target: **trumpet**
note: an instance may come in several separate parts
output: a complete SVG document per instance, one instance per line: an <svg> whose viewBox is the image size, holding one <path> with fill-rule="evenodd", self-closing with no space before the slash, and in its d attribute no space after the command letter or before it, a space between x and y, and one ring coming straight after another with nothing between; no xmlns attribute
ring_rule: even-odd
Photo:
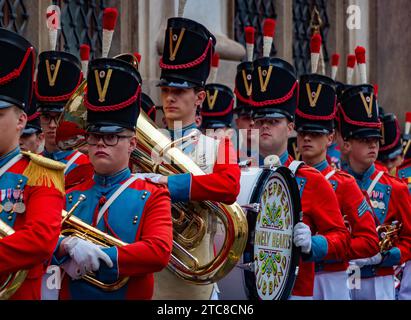
<svg viewBox="0 0 411 320"><path fill-rule="evenodd" d="M74 236L104 247L110 247L115 246L120 247L126 245L127 243L121 241L89 225L73 215L74 212L81 202L87 198L81 194L78 200L69 212L63 211L62 216L63 216L61 236ZM119 289L125 285L128 281L129 277L122 278L113 283L107 284L96 279L93 274L86 274L82 279L99 288L105 291L114 291Z"/></svg>
<svg viewBox="0 0 411 320"><path fill-rule="evenodd" d="M376 230L380 240L379 242L380 252L382 253L387 251L394 247L396 242L398 241L399 235L400 232L402 227L402 223L399 223L399 221L393 221L393 222L389 224L385 224L378 226Z"/></svg>

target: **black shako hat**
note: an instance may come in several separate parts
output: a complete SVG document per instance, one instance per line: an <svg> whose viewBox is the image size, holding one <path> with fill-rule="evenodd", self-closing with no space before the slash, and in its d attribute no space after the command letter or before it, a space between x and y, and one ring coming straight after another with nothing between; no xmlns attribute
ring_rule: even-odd
<svg viewBox="0 0 411 320"><path fill-rule="evenodd" d="M62 112L66 103L75 92L83 80L83 77L81 63L77 57L69 53L60 51L44 51L39 56L39 60L35 92L38 103L38 107L41 112Z"/></svg>
<svg viewBox="0 0 411 320"><path fill-rule="evenodd" d="M141 109L147 114L154 123L156 120L156 108L155 104L152 100L147 94L143 93L141 95Z"/></svg>
<svg viewBox="0 0 411 320"><path fill-rule="evenodd" d="M298 149L297 142L297 137L290 137L288 140L287 148L290 156L297 161L301 161L301 154Z"/></svg>
<svg viewBox="0 0 411 320"><path fill-rule="evenodd" d="M40 114L37 110L37 101L35 95L33 95L33 96L30 107L27 113L28 119L27 118L27 123L25 127L22 132L22 135L30 135L36 133L41 133L42 129L40 123Z"/></svg>
<svg viewBox="0 0 411 320"><path fill-rule="evenodd" d="M234 109L234 113L241 115L251 115L252 109L251 103L252 87L252 81L253 63L247 61L240 63L237 67L237 71L235 81L235 88L234 93L236 97L236 105Z"/></svg>
<svg viewBox="0 0 411 320"><path fill-rule="evenodd" d="M335 83L331 78L317 74L308 74L300 77L300 89L298 106L296 112L296 117L295 122L297 131L304 131L317 132L327 134L332 132L334 128L334 120L336 115L337 107L336 101Z"/></svg>
<svg viewBox="0 0 411 320"><path fill-rule="evenodd" d="M88 88L85 97L84 102L87 109L87 116L88 132L103 133L118 133L126 129L135 130L136 124L140 112L141 100L141 77L138 71L130 64L118 59L103 58L92 60L89 64L87 82Z"/></svg>
<svg viewBox="0 0 411 320"><path fill-rule="evenodd" d="M227 127L231 127L231 125L233 118L234 94L230 88L224 85L215 83L205 85L206 97L201 109L202 123L202 127L205 129L215 129Z"/></svg>
<svg viewBox="0 0 411 320"><path fill-rule="evenodd" d="M372 85L357 85L345 90L341 98L341 103L339 107L339 117L341 133L344 139L353 138L381 137L381 123L379 119L378 107L374 93L374 89Z"/></svg>
<svg viewBox="0 0 411 320"><path fill-rule="evenodd" d="M11 31L0 27L0 59L1 63L0 74L0 109L9 107L14 105L26 112L30 109L33 92L33 81L36 59L36 55L34 47L23 37Z"/></svg>
<svg viewBox="0 0 411 320"><path fill-rule="evenodd" d="M253 108L253 115L255 119L262 118L287 118L291 121L294 121L294 117L297 105L299 87L295 70L293 66L284 60L277 58L264 57L258 59L253 62L252 82L252 89L251 104Z"/></svg>
<svg viewBox="0 0 411 320"><path fill-rule="evenodd" d="M378 157L378 161L384 161L391 160L402 154L403 149L402 146L401 131L398 120L393 113L385 113L382 115L380 115L381 123L381 129L382 137L379 150Z"/></svg>
<svg viewBox="0 0 411 320"><path fill-rule="evenodd" d="M211 64L211 60L215 50L216 40L214 36L202 25L192 20L184 18L176 17L168 19L164 45L163 55L160 61L161 74L158 86L163 86L185 88L204 87L210 72Z"/></svg>

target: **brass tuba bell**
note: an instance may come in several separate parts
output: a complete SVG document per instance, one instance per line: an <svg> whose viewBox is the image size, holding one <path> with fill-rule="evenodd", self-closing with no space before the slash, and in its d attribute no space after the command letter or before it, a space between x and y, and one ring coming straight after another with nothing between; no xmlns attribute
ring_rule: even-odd
<svg viewBox="0 0 411 320"><path fill-rule="evenodd" d="M172 208L174 232L173 249L170 262L168 268L176 275L186 281L197 284L208 284L216 282L228 274L239 260L245 248L248 231L248 227L245 215L238 203L231 205L210 201L191 202L173 204ZM183 173L190 173L194 175L205 175L196 163L175 146L177 141L173 142L160 131L147 115L142 112L137 122L137 134L138 146L131 156L131 160L137 164L144 172L151 172L169 175ZM216 256L209 260L204 255L205 249L214 242L206 237L209 219L218 218L225 230L225 237L223 246ZM195 134L184 138L185 139L195 139ZM152 159L162 159L160 163Z"/></svg>

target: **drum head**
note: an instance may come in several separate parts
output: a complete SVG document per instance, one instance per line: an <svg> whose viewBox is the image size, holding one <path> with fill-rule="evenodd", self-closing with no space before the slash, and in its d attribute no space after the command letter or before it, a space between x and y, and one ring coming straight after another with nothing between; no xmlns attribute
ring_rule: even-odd
<svg viewBox="0 0 411 320"><path fill-rule="evenodd" d="M249 225L249 242L243 257L246 264L252 256L254 263L254 272L244 271L245 283L250 299L269 300L286 300L290 295L295 281L301 251L293 243L293 236L294 226L301 220L301 205L298 185L290 170L284 166L273 170L265 169L261 175L252 195L251 202L261 204L258 214L247 214Z"/></svg>

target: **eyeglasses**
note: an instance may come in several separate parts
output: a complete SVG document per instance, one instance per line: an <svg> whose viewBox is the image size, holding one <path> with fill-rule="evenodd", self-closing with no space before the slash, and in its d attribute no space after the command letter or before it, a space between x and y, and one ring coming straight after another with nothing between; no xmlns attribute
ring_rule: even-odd
<svg viewBox="0 0 411 320"><path fill-rule="evenodd" d="M86 136L86 141L88 145L92 146L96 146L100 140L101 138L106 146L113 147L117 145L120 139L132 138L134 136L124 136L116 134L101 134L87 133Z"/></svg>
<svg viewBox="0 0 411 320"><path fill-rule="evenodd" d="M40 115L40 121L44 124L50 124L53 120L57 125L60 117L60 114L53 115L46 113L44 113Z"/></svg>

